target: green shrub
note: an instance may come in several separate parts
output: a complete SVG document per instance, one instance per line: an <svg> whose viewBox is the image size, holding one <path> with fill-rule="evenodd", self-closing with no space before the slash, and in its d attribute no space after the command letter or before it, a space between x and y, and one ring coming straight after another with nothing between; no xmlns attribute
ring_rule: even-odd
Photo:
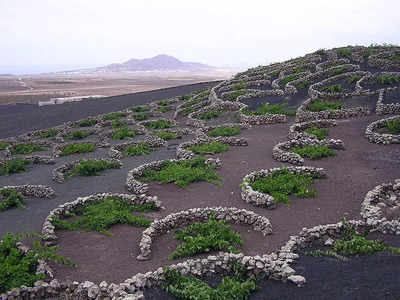
<svg viewBox="0 0 400 300"><path fill-rule="evenodd" d="M400 134L400 119L395 119L397 120L387 121L386 124L386 128L388 129L389 133L394 134Z"/></svg>
<svg viewBox="0 0 400 300"><path fill-rule="evenodd" d="M177 139L181 138L182 136L182 134L175 133L171 132L163 131L158 131L160 132L156 132L154 135L159 137L164 140Z"/></svg>
<svg viewBox="0 0 400 300"><path fill-rule="evenodd" d="M179 100L184 101L188 100L193 96L189 95L183 95L179 97Z"/></svg>
<svg viewBox="0 0 400 300"><path fill-rule="evenodd" d="M224 136L233 136L239 134L240 134L241 130L239 126L230 127L228 126L220 126L210 131L209 130L208 135L213 137Z"/></svg>
<svg viewBox="0 0 400 300"><path fill-rule="evenodd" d="M25 143L17 144L10 149L12 150L10 150L12 154L29 154L38 151L43 151L48 149L44 147L42 147L32 142L27 142L29 143Z"/></svg>
<svg viewBox="0 0 400 300"><path fill-rule="evenodd" d="M326 55L326 50L324 49L320 49L315 52L315 53L319 55Z"/></svg>
<svg viewBox="0 0 400 300"><path fill-rule="evenodd" d="M169 106L169 101L167 100L162 100L157 103L159 106Z"/></svg>
<svg viewBox="0 0 400 300"><path fill-rule="evenodd" d="M67 229L72 231L81 229L87 231L96 231L105 235L113 235L107 230L117 224L125 224L137 227L149 227L151 221L141 216L132 215L132 211L138 211L138 206L130 204L119 197L106 197L104 200L96 201L85 204L76 210L73 215L80 216L79 218L73 221L62 220L57 217L53 216L52 220L52 224L57 228Z"/></svg>
<svg viewBox="0 0 400 300"><path fill-rule="evenodd" d="M336 52L338 56L343 57L351 57L352 53L352 49L350 48L341 48L343 49L338 49Z"/></svg>
<svg viewBox="0 0 400 300"><path fill-rule="evenodd" d="M157 111L164 113L170 111L170 106L162 106L158 108L157 107Z"/></svg>
<svg viewBox="0 0 400 300"><path fill-rule="evenodd" d="M389 61L390 60L397 62L400 62L400 56L394 55L393 55L389 57Z"/></svg>
<svg viewBox="0 0 400 300"><path fill-rule="evenodd" d="M301 89L308 88L310 84L308 80L303 80L303 81L295 86L299 89Z"/></svg>
<svg viewBox="0 0 400 300"><path fill-rule="evenodd" d="M111 126L113 129L117 129L119 128L128 126L129 125L125 122L118 119L113 121Z"/></svg>
<svg viewBox="0 0 400 300"><path fill-rule="evenodd" d="M269 76L271 76L273 78L277 78L279 76L280 72L281 71L277 70L275 71L274 71L270 73L269 72Z"/></svg>
<svg viewBox="0 0 400 300"><path fill-rule="evenodd" d="M315 101L308 105L307 110L315 112L323 111L327 110L334 111L342 108L342 104L339 102L333 102L323 101L316 99Z"/></svg>
<svg viewBox="0 0 400 300"><path fill-rule="evenodd" d="M93 126L97 124L97 120L91 119L87 119L82 121L77 124L78 127L89 127Z"/></svg>
<svg viewBox="0 0 400 300"><path fill-rule="evenodd" d="M236 248L234 248L243 244L240 234L232 230L228 222L223 220L217 221L213 215L209 217L208 222L197 222L192 224L185 229L177 229L175 232L175 239L183 242L177 246L176 250L169 255L168 259L174 259L186 257L212 251L220 251L238 252Z"/></svg>
<svg viewBox="0 0 400 300"><path fill-rule="evenodd" d="M128 129L128 127L125 127L118 129L113 132L112 139L115 140L123 140L123 139L135 137L137 134L136 130Z"/></svg>
<svg viewBox="0 0 400 300"><path fill-rule="evenodd" d="M218 181L223 179L214 171L215 167L213 166L207 166L205 163L205 158L198 157L190 160L184 160L175 162L165 161L159 171L151 170L145 170L141 179L145 182L157 181L161 184L170 183L174 183L182 188L186 188L189 184L193 182L206 181L218 185L222 184Z"/></svg>
<svg viewBox="0 0 400 300"><path fill-rule="evenodd" d="M380 84L385 85L389 85L395 83L399 83L400 81L400 75L396 75L385 74L377 76L376 81Z"/></svg>
<svg viewBox="0 0 400 300"><path fill-rule="evenodd" d="M298 74L292 74L288 75L282 78L282 80L280 82L281 85L285 85L290 82L296 80L300 78L300 75Z"/></svg>
<svg viewBox="0 0 400 300"><path fill-rule="evenodd" d="M79 154L83 153L94 152L95 150L95 145L90 143L72 143L74 144L69 144L61 151L60 156L65 156L73 154Z"/></svg>
<svg viewBox="0 0 400 300"><path fill-rule="evenodd" d="M16 158L5 162L1 167L0 165L0 176L7 176L11 174L23 172L27 170L27 165L32 161L24 159Z"/></svg>
<svg viewBox="0 0 400 300"><path fill-rule="evenodd" d="M246 300L254 292L258 290L258 287L254 278L251 278L244 280L237 276L229 277L224 277L218 287L214 289L201 280L193 277L184 277L178 272L167 268L165 274L166 282L163 287L164 290L174 296L180 299L197 300Z"/></svg>
<svg viewBox="0 0 400 300"><path fill-rule="evenodd" d="M204 120L208 120L215 119L221 116L222 114L221 112L215 111L209 111L204 113L199 116L199 119Z"/></svg>
<svg viewBox="0 0 400 300"><path fill-rule="evenodd" d="M149 119L150 116L151 118L151 114L149 113L139 113L135 115L134 114L134 119L138 121L141 121Z"/></svg>
<svg viewBox="0 0 400 300"><path fill-rule="evenodd" d="M171 122L167 120L154 120L156 121L151 121L144 124L146 128L153 129L153 130L160 129L172 128L173 126Z"/></svg>
<svg viewBox="0 0 400 300"><path fill-rule="evenodd" d="M105 120L113 120L118 119L122 117L125 117L126 115L126 113L120 112L112 112L114 113L109 113L104 115L103 118Z"/></svg>
<svg viewBox="0 0 400 300"><path fill-rule="evenodd" d="M150 153L155 150L151 148L148 144L143 142L144 143L140 143L136 146L129 146L124 149L124 151L123 151L126 156L137 156L150 154Z"/></svg>
<svg viewBox="0 0 400 300"><path fill-rule="evenodd" d="M383 245L383 240L368 240L363 236L357 233L354 227L344 218L342 218L341 221L344 227L343 231L344 231L338 239L336 239L333 245L333 250L327 250L325 251L317 250L306 253L315 257L324 256L329 256L337 258L343 261L347 261L348 259L341 255L371 255L377 252L383 251L387 251L396 254L400 254L400 248L392 247Z"/></svg>
<svg viewBox="0 0 400 300"><path fill-rule="evenodd" d="M42 138L46 138L53 137L57 135L57 130L55 129L48 129L50 130L40 132L39 137Z"/></svg>
<svg viewBox="0 0 400 300"><path fill-rule="evenodd" d="M314 125L309 128L308 128L303 132L314 135L319 139L317 140L321 140L325 139L326 135L327 137L329 133L329 129L325 128L318 128L318 127Z"/></svg>
<svg viewBox="0 0 400 300"><path fill-rule="evenodd" d="M204 155L207 154L214 154L224 152L229 150L231 148L227 145L219 142L213 141L212 142L205 144L197 145L189 147L188 149L196 154Z"/></svg>
<svg viewBox="0 0 400 300"><path fill-rule="evenodd" d="M6 142L0 142L0 150L5 150L9 145L10 147L10 143Z"/></svg>
<svg viewBox="0 0 400 300"><path fill-rule="evenodd" d="M67 137L66 135L66 139L75 140L83 139L93 134L95 132L88 130L78 130L71 132Z"/></svg>
<svg viewBox="0 0 400 300"><path fill-rule="evenodd" d="M324 157L335 156L336 154L333 150L324 145L322 146L316 145L314 146L310 146L296 147L291 149L291 151L300 155L300 156L312 159L319 159Z"/></svg>
<svg viewBox="0 0 400 300"><path fill-rule="evenodd" d="M323 90L328 93L342 93L347 91L347 89L343 88L342 88L340 84L334 84L336 85L325 86Z"/></svg>
<svg viewBox="0 0 400 300"><path fill-rule="evenodd" d="M346 68L342 67L343 68L339 68L334 70L330 72L328 76L331 77L347 72Z"/></svg>
<svg viewBox="0 0 400 300"><path fill-rule="evenodd" d="M200 103L201 102L200 97L199 99L198 97L194 99L185 103L180 107L184 108L189 108L195 105Z"/></svg>
<svg viewBox="0 0 400 300"><path fill-rule="evenodd" d="M109 169L115 168L119 168L121 167L120 163L116 162L111 162L104 160L83 160L78 164L63 177L68 178L75 176L95 176L99 175L99 172Z"/></svg>
<svg viewBox="0 0 400 300"><path fill-rule="evenodd" d="M290 201L288 197L289 195L293 195L297 197L308 198L316 196L316 191L314 188L310 188L310 186L314 181L314 179L319 177L306 174L293 174L287 169L285 168L278 171L274 172L270 174L265 177L259 177L253 182L249 184L254 190L259 192L268 194L274 197L275 203L283 202L289 205Z"/></svg>
<svg viewBox="0 0 400 300"><path fill-rule="evenodd" d="M373 49L370 47L367 48L367 49L363 51L363 54L362 52L363 57L367 58L373 54Z"/></svg>
<svg viewBox="0 0 400 300"><path fill-rule="evenodd" d="M235 92L230 94L226 96L224 96L224 100L230 101L234 101L240 96L245 95L249 92L243 91L237 91Z"/></svg>
<svg viewBox="0 0 400 300"><path fill-rule="evenodd" d="M21 193L14 190L8 189L3 189L1 190L0 191L0 196L4 199L0 199L0 212L1 212L14 207L18 207L20 209L24 209L24 200L23 202L24 197Z"/></svg>
<svg viewBox="0 0 400 300"><path fill-rule="evenodd" d="M15 235L8 233L2 237L2 243L0 243L0 294L15 288L19 288L21 285L32 287L36 281L45 279L45 274L36 274L39 259L44 259L51 260L73 266L77 266L68 258L64 259L63 257L56 254L57 246L53 246L49 247L45 246L41 246L37 240L34 240L33 245L33 249L26 253L23 253L17 246L23 236L22 234ZM33 234L30 236L38 236Z"/></svg>
<svg viewBox="0 0 400 300"><path fill-rule="evenodd" d="M348 78L347 82L350 84L354 84L359 80L360 80L362 76L360 75L352 75L352 76Z"/></svg>
<svg viewBox="0 0 400 300"><path fill-rule="evenodd" d="M241 83L236 84L232 86L232 90L237 91L244 89L248 88L247 87L247 86L245 82L241 82Z"/></svg>
<svg viewBox="0 0 400 300"><path fill-rule="evenodd" d="M254 115L256 116L270 114L277 114L292 115L296 115L296 110L284 110L284 108L287 108L287 104L275 104L277 105L262 104L257 110L253 111L248 110L247 108L242 111L244 115Z"/></svg>
<svg viewBox="0 0 400 300"><path fill-rule="evenodd" d="M134 112L144 112L149 111L149 107L145 106L133 106L135 107L131 107L131 111Z"/></svg>

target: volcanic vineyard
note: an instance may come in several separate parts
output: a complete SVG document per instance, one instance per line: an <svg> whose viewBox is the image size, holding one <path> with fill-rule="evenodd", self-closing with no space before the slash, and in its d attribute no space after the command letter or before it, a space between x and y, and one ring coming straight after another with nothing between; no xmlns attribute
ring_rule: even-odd
<svg viewBox="0 0 400 300"><path fill-rule="evenodd" d="M400 295L400 280L397 276L400 264L400 47L374 45L369 47L351 46L316 52L280 63L253 68L211 88L163 100L150 99L146 105L130 105L125 109L0 140L0 299L283 299L291 297L326 299L397 299Z"/></svg>

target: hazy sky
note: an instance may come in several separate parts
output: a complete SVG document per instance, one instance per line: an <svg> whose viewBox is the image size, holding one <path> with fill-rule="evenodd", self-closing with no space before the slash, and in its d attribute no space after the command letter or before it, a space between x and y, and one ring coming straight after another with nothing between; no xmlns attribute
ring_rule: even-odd
<svg viewBox="0 0 400 300"><path fill-rule="evenodd" d="M87 66L95 66L124 61L130 58L144 58L163 53L172 55L184 61L195 61L217 66L248 67L295 57L317 49L351 44L390 43L400 44L400 0L361 1L347 0L324 1L320 0L287 1L249 0L245 1L205 0L198 1L184 0L36 0L0 0L0 73L13 72L36 72Z"/></svg>

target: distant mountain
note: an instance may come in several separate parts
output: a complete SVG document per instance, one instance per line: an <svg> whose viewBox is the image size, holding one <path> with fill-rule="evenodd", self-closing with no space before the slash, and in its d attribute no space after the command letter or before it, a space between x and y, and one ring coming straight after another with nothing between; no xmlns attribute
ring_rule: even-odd
<svg viewBox="0 0 400 300"><path fill-rule="evenodd" d="M151 58L141 59L134 59L134 58L122 63L116 63L108 65L101 67L79 70L71 71L66 72L68 73L72 72L99 73L123 72L132 71L176 71L180 70L185 71L205 71L215 69L215 67L195 62L183 62L172 56L161 54L163 55L158 55Z"/></svg>

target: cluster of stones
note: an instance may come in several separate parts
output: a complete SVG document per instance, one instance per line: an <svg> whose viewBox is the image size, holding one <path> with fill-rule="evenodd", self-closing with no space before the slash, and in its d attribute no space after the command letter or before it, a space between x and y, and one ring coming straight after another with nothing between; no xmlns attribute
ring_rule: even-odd
<svg viewBox="0 0 400 300"><path fill-rule="evenodd" d="M153 221L150 227L143 231L141 240L139 245L140 253L137 258L139 260L146 260L150 259L151 247L154 238L163 234L173 229L185 227L196 222L202 222L207 220L213 214L216 220L226 220L236 224L251 225L255 231L260 231L264 236L272 233L272 227L269 220L265 217L248 210L231 207L230 208L224 207L207 207L205 208L195 208L171 214L162 219Z"/></svg>
<svg viewBox="0 0 400 300"><path fill-rule="evenodd" d="M379 93L381 89L388 90L394 89L393 88L393 87L382 88L377 90L378 91L370 91L368 88L368 90L364 87L370 84L377 84L377 80L378 76L386 75L390 76L397 75L395 76L400 76L400 72L379 72L377 73L372 74L370 73L365 76L359 81L357 83L360 87L361 89L366 90L373 93ZM398 85L394 88L399 88L397 87L400 86L400 84L396 84Z"/></svg>
<svg viewBox="0 0 400 300"><path fill-rule="evenodd" d="M86 159L79 159L81 160L77 160L70 162L66 163L52 170L52 180L58 183L64 183L65 181L65 174L73 169L79 164L85 161L89 161ZM108 162L119 163L119 166L122 167L122 163L118 160L114 159L97 159L94 161L104 161Z"/></svg>
<svg viewBox="0 0 400 300"><path fill-rule="evenodd" d="M27 197L31 196L32 197L49 199L55 197L56 193L55 192L51 187L42 185L35 185L25 184L27 185L9 186L5 186L1 188L1 190L6 189L8 189L16 191Z"/></svg>
<svg viewBox="0 0 400 300"><path fill-rule="evenodd" d="M381 184L377 186L372 190L367 193L361 205L361 215L368 226L373 226L378 231L385 233L391 233L400 235L400 179L396 179L393 183Z"/></svg>
<svg viewBox="0 0 400 300"><path fill-rule="evenodd" d="M399 144L400 142L400 134L396 134L380 133L376 132L377 129L383 128L385 127L387 122L389 121L400 120L400 115L396 116L395 116L378 120L368 125L365 131L365 136L371 143L384 144Z"/></svg>
<svg viewBox="0 0 400 300"><path fill-rule="evenodd" d="M57 243L57 237L55 231L55 227L52 223L52 219L55 217L62 218L69 214L74 212L79 208L90 203L93 203L101 201L108 197L118 197L130 204L138 205L142 205L148 203L153 203L157 207L161 207L161 203L156 196L138 195L123 194L107 193L101 193L99 194L95 194L83 197L79 197L74 201L65 203L60 205L56 208L50 211L49 215L46 218L42 226L42 239L47 246L54 245Z"/></svg>
<svg viewBox="0 0 400 300"><path fill-rule="evenodd" d="M330 110L315 112L306 110L310 104L316 100L315 98L309 98L301 104L297 111L296 118L296 122L302 122L314 120L327 119L344 119L361 117L362 116L369 115L371 112L368 107L362 107L344 108L332 111Z"/></svg>
<svg viewBox="0 0 400 300"><path fill-rule="evenodd" d="M248 125L265 125L270 124L283 123L287 122L287 116L282 114L275 114L255 115L247 115L242 112L247 108L247 106L240 109L239 114L240 118L240 122L245 124Z"/></svg>
<svg viewBox="0 0 400 300"><path fill-rule="evenodd" d="M326 146L332 149L337 149L344 150L344 144L342 140L329 139L319 140L315 138L305 138L301 139L294 139L284 142L279 143L274 146L272 150L272 157L277 161L290 163L296 165L304 165L304 159L298 154L290 151L291 149L296 147L311 146Z"/></svg>
<svg viewBox="0 0 400 300"><path fill-rule="evenodd" d="M397 61L395 61L388 59L390 56L395 55L400 56L400 51L398 48L394 48L387 51L379 53L372 55L368 58L368 62L369 66L385 70L389 70L398 69L400 68L400 63Z"/></svg>
<svg viewBox="0 0 400 300"><path fill-rule="evenodd" d="M147 183L140 182L140 179L143 175L144 171L149 170L153 170L158 171L162 169L166 162L178 162L186 159L168 159L166 160L155 161L148 163L144 164L133 169L128 172L126 180L125 185L128 191L134 194L140 195L148 193L149 187ZM216 168L220 168L222 164L221 160L217 158L216 159L212 158L208 158L205 162L206 165L215 166Z"/></svg>
<svg viewBox="0 0 400 300"><path fill-rule="evenodd" d="M358 87L360 87L358 82L362 80L362 77L355 85L355 89L354 91L331 93L321 91L322 88L338 80L349 78L355 75L359 75L364 76L370 74L369 72L359 71L349 72L330 77L326 79L319 82L315 83L310 86L309 91L311 97L316 98L320 97L321 98L345 98L363 94L372 94L376 92L371 92L363 91Z"/></svg>
<svg viewBox="0 0 400 300"><path fill-rule="evenodd" d="M389 88L385 90L380 90L378 100L376 106L376 114L380 115L389 114L400 114L400 103L396 103L384 104L383 101L385 93L389 92L389 91L398 89L398 87L393 87L395 88Z"/></svg>
<svg viewBox="0 0 400 300"><path fill-rule="evenodd" d="M270 169L265 169L258 171L254 171L244 177L241 186L241 196L244 201L253 205L262 207L270 209L276 208L276 203L274 197L270 195L256 191L251 187L251 183L260 178L266 177L270 174L282 170L282 168L272 168ZM306 166L290 166L285 168L293 174L309 174L314 176L317 175L324 178L327 174L323 168L318 168Z"/></svg>
<svg viewBox="0 0 400 300"><path fill-rule="evenodd" d="M232 146L245 146L249 145L247 139L243 138L229 137L221 137L211 138L206 135L202 135L190 141L182 143L178 146L176 151L176 155L178 159L190 159L194 157L195 157L195 153L188 149L190 147L209 143L214 142L212 141Z"/></svg>
<svg viewBox="0 0 400 300"><path fill-rule="evenodd" d="M313 126L315 126L319 128L326 128L338 126L335 120L325 119L320 119L322 120L317 120L304 122L296 123L290 126L289 131L288 138L291 139L316 138L316 136L305 132L304 131L309 128Z"/></svg>
<svg viewBox="0 0 400 300"><path fill-rule="evenodd" d="M113 159L122 159L124 156L123 152L127 147L136 146L137 146L142 143L146 143L149 147L154 149L162 147L165 147L168 143L164 140L158 137L159 136L150 135L146 135L143 141L129 141L124 143L118 144L111 146L111 147L108 153L109 157Z"/></svg>

